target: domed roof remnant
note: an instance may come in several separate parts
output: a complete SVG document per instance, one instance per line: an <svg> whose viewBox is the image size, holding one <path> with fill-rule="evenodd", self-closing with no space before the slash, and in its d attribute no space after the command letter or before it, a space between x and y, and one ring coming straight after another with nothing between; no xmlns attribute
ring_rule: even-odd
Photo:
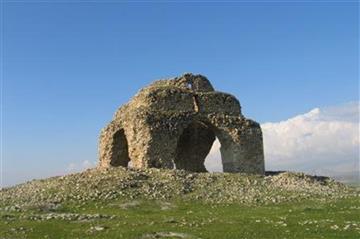
<svg viewBox="0 0 360 239"><path fill-rule="evenodd" d="M121 166L127 167L130 161L134 168L146 168L153 167L157 168L180 169L197 172L206 172L204 161L211 148L216 136L219 140L221 145L220 150L224 172L238 172L264 174L264 161L262 132L258 123L246 118L242 115L239 101L233 95L216 91L205 76L188 73L179 77L163 80L159 80L140 90L131 101L119 108L113 119L101 132L99 146L99 167L104 168Z"/></svg>

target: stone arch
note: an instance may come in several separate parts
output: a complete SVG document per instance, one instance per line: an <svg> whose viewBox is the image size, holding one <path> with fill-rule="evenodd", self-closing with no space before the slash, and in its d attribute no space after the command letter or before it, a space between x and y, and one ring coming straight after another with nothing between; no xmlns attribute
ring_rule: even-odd
<svg viewBox="0 0 360 239"><path fill-rule="evenodd" d="M236 153L236 149L242 148L242 146L238 144L236 135L233 135L232 132L235 129L228 126L228 120L224 120L223 124L225 124L225 126L221 124L216 124L208 123L209 129L214 133L215 139L217 138L220 144L220 151L221 161L223 172L238 172L242 170L239 167L234 171L235 164L239 163L241 168L241 162L239 162L239 156L242 156L241 154L239 155ZM209 152L212 149L210 148Z"/></svg>
<svg viewBox="0 0 360 239"><path fill-rule="evenodd" d="M202 121L198 120L194 120L185 127L178 138L175 153L174 162L176 169L183 169L188 171L203 172L208 172L204 164L206 158L209 153L216 138L219 140L222 167L224 172L236 172L259 173L264 173L262 137L260 128L258 124L247 119L236 122L230 120L226 119L221 123L211 123L206 119Z"/></svg>
<svg viewBox="0 0 360 239"><path fill-rule="evenodd" d="M262 132L259 124L251 120L243 118L238 121L232 121L230 118L218 123L214 130L214 131L221 145L220 150L223 169L224 172L231 172L254 173L264 174L265 170L263 157L263 153Z"/></svg>
<svg viewBox="0 0 360 239"><path fill-rule="evenodd" d="M103 165L109 165L115 167L122 166L127 167L130 160L128 148L128 142L123 128L117 127L112 123L102 131L100 138L99 151L99 156L105 159L101 162Z"/></svg>
<svg viewBox="0 0 360 239"><path fill-rule="evenodd" d="M178 138L177 144L176 146L174 162L176 169L182 169L190 171L201 172L205 172L207 171L204 164L206 157L210 151L214 141L215 141L215 134L211 128L206 124L200 121L193 121L186 126Z"/></svg>

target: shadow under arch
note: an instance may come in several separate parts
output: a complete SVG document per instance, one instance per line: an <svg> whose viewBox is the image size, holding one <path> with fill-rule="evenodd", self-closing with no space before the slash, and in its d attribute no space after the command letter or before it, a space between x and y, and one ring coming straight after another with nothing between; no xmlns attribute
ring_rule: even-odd
<svg viewBox="0 0 360 239"><path fill-rule="evenodd" d="M205 160L209 153L211 149L216 138L218 138L221 146L224 139L219 129L209 123L206 123L202 121L196 120L188 124L179 137L175 153L174 163L176 169L181 169L189 171L198 172L207 172L205 165Z"/></svg>
<svg viewBox="0 0 360 239"><path fill-rule="evenodd" d="M128 144L124 129L119 129L113 136L113 141L112 145L113 149L111 157L110 165L115 167L120 166L127 167L129 163L130 159L128 153Z"/></svg>

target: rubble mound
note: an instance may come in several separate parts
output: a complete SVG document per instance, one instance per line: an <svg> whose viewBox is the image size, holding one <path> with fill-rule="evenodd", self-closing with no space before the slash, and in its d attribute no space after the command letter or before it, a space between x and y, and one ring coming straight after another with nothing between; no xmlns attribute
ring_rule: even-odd
<svg viewBox="0 0 360 239"><path fill-rule="evenodd" d="M0 207L6 207L10 210L19 210L23 207L30 207L36 205L45 205L51 207L64 202L85 203L91 201L109 201L123 198L134 202L139 199L162 200L197 200L206 203L266 204L298 201L308 199L319 200L323 201L357 195L360 193L343 184L326 177L311 176L300 173L281 172L268 175L254 175L227 173L195 173L182 170L150 169L131 169L119 167L101 170L97 169L92 169L79 173L58 177L54 177L42 180L35 180L9 188L5 188L0 191Z"/></svg>

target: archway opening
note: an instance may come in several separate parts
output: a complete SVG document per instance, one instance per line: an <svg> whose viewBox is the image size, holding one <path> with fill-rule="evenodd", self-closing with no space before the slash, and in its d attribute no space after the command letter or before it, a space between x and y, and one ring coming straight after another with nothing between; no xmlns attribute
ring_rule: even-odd
<svg viewBox="0 0 360 239"><path fill-rule="evenodd" d="M123 129L121 129L114 134L112 147L113 147L110 164L115 167L120 166L127 167L129 163L130 159L128 153L128 145L127 141L126 136Z"/></svg>
<svg viewBox="0 0 360 239"><path fill-rule="evenodd" d="M207 168L205 164L205 160L211 150L213 146L214 141L219 142L220 141L215 141L216 137L214 131L211 126L199 121L194 121L185 128L182 133L178 140L177 147L175 154L174 164L176 169L183 169L188 171L201 172L207 172ZM213 167L209 167L209 171L214 171ZM214 151L218 146L216 142ZM215 159L216 158L210 157L209 160ZM220 164L221 162L221 155L220 157ZM213 165L213 162L210 163Z"/></svg>

